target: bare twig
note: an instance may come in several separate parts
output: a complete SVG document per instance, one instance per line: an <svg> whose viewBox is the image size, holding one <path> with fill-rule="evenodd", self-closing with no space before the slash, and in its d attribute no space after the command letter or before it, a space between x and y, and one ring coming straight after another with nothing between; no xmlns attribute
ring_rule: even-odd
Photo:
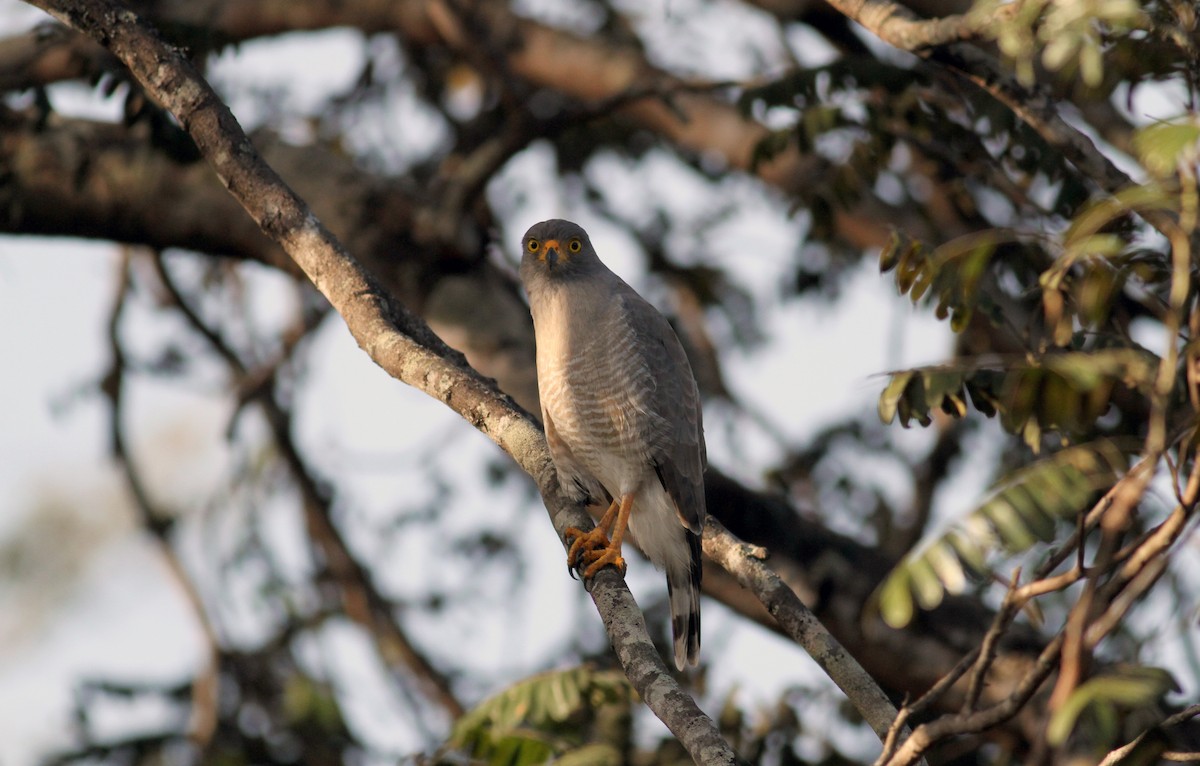
<svg viewBox="0 0 1200 766"><path fill-rule="evenodd" d="M450 682L416 647L396 620L391 607L375 586L370 576L358 562L332 519L332 502L296 448L291 435L291 417L267 385L245 386L244 382L252 376L238 353L228 344L217 330L209 326L190 305L159 255L153 259L157 277L170 296L173 304L194 331L201 335L229 367L235 378L234 386L240 392L251 391L270 425L277 447L301 491L310 538L323 552L325 564L341 593L343 609L350 618L364 627L371 636L384 663L394 671L400 665L416 678L427 698L437 703L453 718L461 716L465 709L454 693Z"/></svg>
<svg viewBox="0 0 1200 766"><path fill-rule="evenodd" d="M1010 585L1003 602L985 636L969 679L967 694L964 706L964 710L973 711L977 709L987 673L994 661L999 640L1020 607L1021 603L1017 596L1021 570L1017 568L1012 575Z"/></svg>
<svg viewBox="0 0 1200 766"><path fill-rule="evenodd" d="M200 748L211 740L218 723L218 695L220 656L218 637L198 589L185 569L172 544L170 534L173 524L169 513L154 503L128 448L123 427L124 377L126 369L125 357L119 330L120 319L127 300L130 283L130 250L124 247L120 258L117 289L107 328L111 365L101 387L110 404L109 412L111 447L130 489L144 529L149 532L173 578L192 610L204 638L206 662L193 681L191 688L191 711L187 737Z"/></svg>
<svg viewBox="0 0 1200 766"><path fill-rule="evenodd" d="M748 545L733 535L715 517L709 516L703 536L704 552L732 575L745 587L752 591L793 640L800 644L845 694L882 741L886 740L890 728L897 717L896 708L871 677L828 631L795 594L762 560L765 556L763 549Z"/></svg>
<svg viewBox="0 0 1200 766"><path fill-rule="evenodd" d="M961 658L956 665L914 702L904 704L900 710L895 721L890 729L881 754L872 766L881 766L889 762L899 742L900 735L905 732L907 719L920 714L940 700L962 677L973 666L980 654L980 648L976 647Z"/></svg>
<svg viewBox="0 0 1200 766"><path fill-rule="evenodd" d="M1193 704L1187 708L1166 718L1155 726L1149 728L1127 744L1108 753L1098 766L1114 766L1135 750L1146 738L1152 731L1173 726L1200 715L1200 704ZM1166 753L1162 753L1160 757L1169 760ZM1199 757L1192 760L1200 760Z"/></svg>
<svg viewBox="0 0 1200 766"><path fill-rule="evenodd" d="M1011 695L991 707L976 711L944 716L932 722L919 726L887 762L888 766L907 766L917 761L928 748L945 738L957 735L978 732L997 725L1017 714L1054 670L1063 642L1061 633L1044 648L1034 666L1021 681Z"/></svg>

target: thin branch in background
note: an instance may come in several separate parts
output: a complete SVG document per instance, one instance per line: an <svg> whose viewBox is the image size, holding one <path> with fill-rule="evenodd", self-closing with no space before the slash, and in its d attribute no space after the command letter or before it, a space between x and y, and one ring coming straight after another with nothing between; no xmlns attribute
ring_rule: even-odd
<svg viewBox="0 0 1200 766"><path fill-rule="evenodd" d="M919 726L896 750L892 757L886 761L887 766L907 766L917 762L930 747L946 738L971 733L977 733L1007 720L1019 712L1055 669L1064 640L1060 633L1042 651L1033 667L1022 679L1015 690L1006 698L990 707L975 711L943 716L934 721Z"/></svg>
<svg viewBox="0 0 1200 766"><path fill-rule="evenodd" d="M129 452L121 425L123 418L123 393L127 363L120 337L120 322L129 294L131 276L130 271L131 256L128 248L122 248L117 269L118 273L117 288L106 329L111 358L109 368L100 382L100 389L110 404L109 440L112 453L125 468L127 480L144 528L157 540L165 540L171 525L170 515L157 513L138 472L132 468Z"/></svg>
<svg viewBox="0 0 1200 766"><path fill-rule="evenodd" d="M1133 606L1158 580L1165 571L1168 563L1166 557L1158 557L1148 562L1142 569L1108 604L1107 608L1088 625L1083 637L1085 646L1094 651L1102 639L1117 628Z"/></svg>
<svg viewBox="0 0 1200 766"><path fill-rule="evenodd" d="M1018 587L1020 580L1020 568L1018 567L1011 576L1011 582L1003 602L986 634L980 646L977 660L972 668L963 709L967 711L977 711L987 673L994 661L999 640L1018 611L1020 604L1017 599Z"/></svg>
<svg viewBox="0 0 1200 766"><path fill-rule="evenodd" d="M1000 17L1012 16L1019 6L1006 6L993 16L973 16L969 14L953 14L938 18L923 19L919 17L905 5L887 0L830 0L829 5L897 48L912 52L918 52L976 38Z"/></svg>
<svg viewBox="0 0 1200 766"><path fill-rule="evenodd" d="M1103 606L1097 599L1098 580L1107 572L1116 542L1114 535L1105 535L1101 540L1094 564L1086 572L1082 591L1069 611L1063 628L1059 635L1064 640L1060 660L1060 670L1047 705L1051 711L1058 711L1071 694L1086 678L1093 658L1084 641L1084 636L1087 626Z"/></svg>
<svg viewBox="0 0 1200 766"><path fill-rule="evenodd" d="M704 552L724 568L756 596L794 641L804 648L823 670L839 687L883 742L887 739L890 729L898 714L890 700L871 677L828 631L795 594L763 561L765 550L759 547L747 545L727 530L716 518L708 516L703 537Z"/></svg>
<svg viewBox="0 0 1200 766"><path fill-rule="evenodd" d="M1148 481L1152 468L1149 458L1142 457L1094 504L1092 508L1077 521L1077 528L1070 537L1049 554L1046 560L1035 572L1033 581L1024 587L1023 596L1038 595L1049 591L1044 583L1050 581L1049 574L1074 553L1076 559L1074 570L1076 580L1086 572L1084 556L1086 551L1084 543L1086 535L1103 517L1111 508L1116 501L1117 497L1123 494L1127 483ZM1057 589L1071 583L1066 583L1061 586L1056 585L1051 589ZM1037 592L1032 594L1028 593L1031 588Z"/></svg>
<svg viewBox="0 0 1200 766"><path fill-rule="evenodd" d="M240 395L250 393L265 415L280 453L301 490L310 537L323 554L324 563L341 592L346 614L371 634L383 662L395 673L399 664L416 678L426 697L440 705L452 719L459 717L465 710L453 692L450 682L415 646L397 622L390 604L376 589L368 572L358 563L332 519L332 502L291 439L291 414L277 400L272 386L261 383L262 372L249 372L240 357L224 340L218 331L208 325L190 305L166 267L160 253L153 261L157 276L175 307L189 324L227 364L234 378L233 387ZM268 365L271 380L278 365Z"/></svg>
<svg viewBox="0 0 1200 766"><path fill-rule="evenodd" d="M130 294L131 266L130 248L122 248L118 263L117 287L107 327L107 335L111 359L110 367L100 386L109 403L110 437L113 454L121 468L134 500L142 526L154 541L163 560L190 607L203 635L205 662L192 682L190 719L187 727L189 739L199 748L205 747L212 738L218 723L220 659L219 640L200 593L175 551L170 536L173 525L172 514L154 504L128 448L123 427L124 379L126 368L126 359L120 337L120 320Z"/></svg>
<svg viewBox="0 0 1200 766"><path fill-rule="evenodd" d="M961 679L974 664L980 653L980 648L976 647L961 658L957 664L913 703L904 702L886 736L883 750L872 766L881 766L889 762L902 736L911 736L906 725L909 719L920 714L940 701L943 696Z"/></svg>
<svg viewBox="0 0 1200 766"><path fill-rule="evenodd" d="M1108 753L1098 766L1114 766L1121 762L1143 743L1152 732L1171 727L1189 720L1200 714L1200 704L1193 704L1187 708L1164 719L1158 724L1149 728L1128 743ZM1165 760L1175 760L1168 757L1169 753L1163 752L1158 756ZM1200 761L1200 754L1192 753L1192 762Z"/></svg>
<svg viewBox="0 0 1200 766"><path fill-rule="evenodd" d="M237 404L234 412L230 419L230 428L236 422L238 414L246 405L256 400L272 387L281 368L288 364L299 346L321 323L330 312L328 304L323 304L318 310L304 311L280 334L281 344L270 359L248 370L237 382Z"/></svg>
<svg viewBox="0 0 1200 766"><path fill-rule="evenodd" d="M1167 566L1166 554L1180 538L1195 509L1194 503L1191 507L1177 506L1164 521L1142 537L1137 545L1122 556L1114 556L1114 565L1120 565L1115 574L1099 588L1098 594L1107 608L1089 625L1085 638L1088 646L1095 647L1103 637L1116 628L1120 621L1137 600L1161 577Z"/></svg>

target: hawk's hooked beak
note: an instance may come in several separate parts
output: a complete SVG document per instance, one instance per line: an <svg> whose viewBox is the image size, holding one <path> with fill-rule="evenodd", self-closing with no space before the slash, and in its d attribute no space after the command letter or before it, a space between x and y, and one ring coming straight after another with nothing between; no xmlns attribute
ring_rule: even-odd
<svg viewBox="0 0 1200 766"><path fill-rule="evenodd" d="M541 260L546 263L551 270L557 265L561 256L560 246L557 240L549 240L544 243Z"/></svg>

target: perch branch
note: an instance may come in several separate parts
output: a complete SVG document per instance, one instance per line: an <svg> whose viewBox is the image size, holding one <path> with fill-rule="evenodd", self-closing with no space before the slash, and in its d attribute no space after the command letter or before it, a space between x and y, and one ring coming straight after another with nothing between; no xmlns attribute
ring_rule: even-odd
<svg viewBox="0 0 1200 766"><path fill-rule="evenodd" d="M707 521L703 539L705 553L729 572L745 587L753 592L791 638L804 648L823 670L839 687L879 737L884 742L898 714L895 707L871 677L828 631L778 575L763 563L765 550L748 545L729 532L718 520L710 516Z"/></svg>
<svg viewBox="0 0 1200 766"><path fill-rule="evenodd" d="M445 345L424 322L388 297L361 266L311 213L307 206L261 158L230 111L179 50L167 44L132 12L108 0L29 0L64 23L96 39L121 60L143 86L175 116L233 196L269 236L276 240L344 319L352 335L372 360L393 377L420 389L452 408L507 451L537 482L560 537L566 525L592 526L584 509L572 505L560 491L543 435L532 418L468 366L462 356ZM737 761L731 747L724 741L712 720L681 690L651 646L637 606L619 574L603 573L594 580L591 595L603 618L612 643L633 686L699 764L731 764Z"/></svg>

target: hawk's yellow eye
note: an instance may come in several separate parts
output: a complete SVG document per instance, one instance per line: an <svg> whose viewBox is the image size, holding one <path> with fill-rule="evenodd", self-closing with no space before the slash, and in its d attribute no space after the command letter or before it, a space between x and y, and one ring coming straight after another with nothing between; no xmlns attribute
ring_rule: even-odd
<svg viewBox="0 0 1200 766"><path fill-rule="evenodd" d="M529 252L533 253L537 252L540 246L540 242L535 239L530 239L527 243L527 248Z"/></svg>
<svg viewBox="0 0 1200 766"><path fill-rule="evenodd" d="M572 238L568 243L568 248L571 253L576 253L580 252L581 248L581 241L576 238Z"/></svg>

